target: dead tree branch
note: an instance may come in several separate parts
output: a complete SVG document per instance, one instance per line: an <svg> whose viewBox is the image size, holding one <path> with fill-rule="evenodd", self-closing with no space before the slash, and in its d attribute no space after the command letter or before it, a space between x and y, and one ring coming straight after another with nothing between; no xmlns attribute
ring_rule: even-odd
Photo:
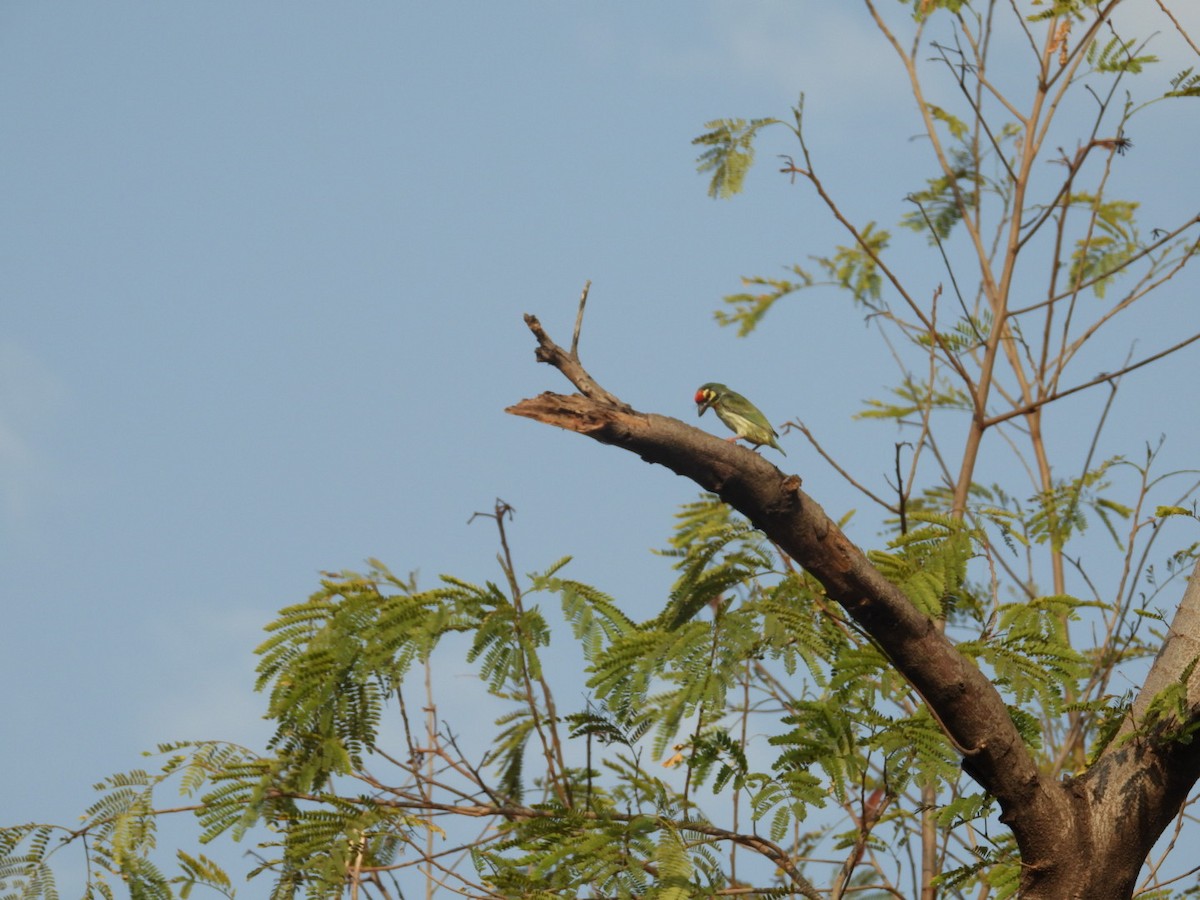
<svg viewBox="0 0 1200 900"><path fill-rule="evenodd" d="M1075 847L1106 864L1089 873L1087 895L1094 900L1128 897L1141 864L1160 832L1169 824L1200 772L1200 742L1185 743L1176 736L1200 718L1194 709L1188 722L1142 733L1109 748L1083 776L1061 780L1042 774L995 686L906 595L882 575L802 488L800 476L785 473L759 454L670 417L639 412L602 388L584 369L577 356L557 346L532 315L524 318L538 342L537 360L556 366L582 393L563 395L548 392L508 407L507 412L557 426L630 451L650 463L662 465L718 495L817 579L827 592L866 631L919 693L963 758L963 769L998 799L1002 821L1013 830L1023 857L1022 896L1033 898L1080 896L1061 863L1063 846Z"/></svg>

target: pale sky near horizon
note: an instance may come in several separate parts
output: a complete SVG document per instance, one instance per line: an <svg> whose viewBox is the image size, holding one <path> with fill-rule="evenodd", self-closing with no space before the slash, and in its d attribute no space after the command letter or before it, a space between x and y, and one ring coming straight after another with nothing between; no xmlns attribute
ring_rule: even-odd
<svg viewBox="0 0 1200 900"><path fill-rule="evenodd" d="M853 219L892 228L931 170L902 73L858 6L809 2L605 4L163 3L124 1L110 4L13 2L0 6L0 531L5 610L0 666L5 681L2 820L70 820L92 801L91 783L142 763L139 751L178 737L263 740L262 698L252 693L254 648L277 608L305 599L323 570L362 569L373 556L428 588L443 571L478 581L496 577L494 528L469 516L503 497L518 513L508 532L522 572L575 553L571 575L613 593L631 614L649 616L662 605L672 572L650 549L665 546L678 505L696 497L696 487L630 456L502 412L522 397L568 387L556 371L536 363L522 313L534 313L565 344L584 280L593 282L580 352L594 376L636 407L696 422L691 397L699 382L719 379L749 395L778 422L802 417L842 459L884 491L896 431L850 420L866 397L881 396L896 372L858 312L831 290L783 304L748 341L714 325L712 312L745 274L771 276L847 240L804 185L789 186L774 155L796 151L781 131L765 141L744 198L710 201L691 140L716 117L784 117L803 90L816 159ZM1194 214L1200 102L1183 100L1156 105L1139 118L1115 179L1143 204L1143 232ZM1200 360L1195 346L1124 385L1101 453L1133 456L1165 434L1162 470L1195 466L1198 425L1179 405ZM1106 360L1140 357L1197 328L1194 270L1163 291L1162 314L1114 337ZM833 515L863 504L795 433L785 437L786 465ZM1165 62L1132 86L1148 98L1189 62L1169 24L1144 4ZM945 277L933 253L913 277L934 286ZM1103 396L1078 400L1081 428L1090 429ZM1180 13L1196 37L1200 10ZM868 524L853 539L870 545L877 535Z"/></svg>

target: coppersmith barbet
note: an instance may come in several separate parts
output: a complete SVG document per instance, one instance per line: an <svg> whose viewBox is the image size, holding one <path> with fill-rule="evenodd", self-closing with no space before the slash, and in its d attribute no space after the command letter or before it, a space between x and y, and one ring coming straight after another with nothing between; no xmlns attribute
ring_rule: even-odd
<svg viewBox="0 0 1200 900"><path fill-rule="evenodd" d="M764 414L743 396L719 383L706 383L697 390L694 398L698 408L698 415L702 416L711 407L718 417L736 435L728 440L733 442L743 438L756 447L766 444L773 447L786 456L785 452L778 442L778 435Z"/></svg>

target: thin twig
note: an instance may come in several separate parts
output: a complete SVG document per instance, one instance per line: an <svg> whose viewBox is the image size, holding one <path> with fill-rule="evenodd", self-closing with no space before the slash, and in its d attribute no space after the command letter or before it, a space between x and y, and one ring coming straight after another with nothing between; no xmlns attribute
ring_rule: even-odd
<svg viewBox="0 0 1200 900"><path fill-rule="evenodd" d="M980 344L986 343L986 339L978 330L975 320L967 306L960 289L953 269L941 238L920 201L910 194L906 199L916 205L938 249L951 282L964 316ZM967 383L969 387L974 387L968 378ZM940 294L940 284L938 290Z"/></svg>
<svg viewBox="0 0 1200 900"><path fill-rule="evenodd" d="M783 423L783 428L787 430L794 428L801 432L823 459L849 483L880 506L892 513L898 514L900 510L875 494L860 483L835 460L820 444L805 424L798 420Z"/></svg>

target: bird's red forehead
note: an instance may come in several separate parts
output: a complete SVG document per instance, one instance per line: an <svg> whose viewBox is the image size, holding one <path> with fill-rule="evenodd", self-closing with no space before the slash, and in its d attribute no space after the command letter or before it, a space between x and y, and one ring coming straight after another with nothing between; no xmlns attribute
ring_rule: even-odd
<svg viewBox="0 0 1200 900"><path fill-rule="evenodd" d="M695 395L694 402L698 404L703 403L707 400L707 392L702 389L698 389Z"/></svg>

